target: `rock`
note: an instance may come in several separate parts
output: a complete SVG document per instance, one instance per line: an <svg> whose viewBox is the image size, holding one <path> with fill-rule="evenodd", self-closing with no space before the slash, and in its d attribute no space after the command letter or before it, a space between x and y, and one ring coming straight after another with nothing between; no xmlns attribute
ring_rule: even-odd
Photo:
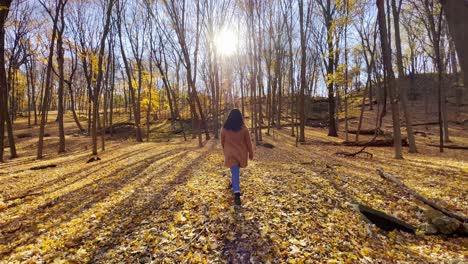
<svg viewBox="0 0 468 264"><path fill-rule="evenodd" d="M441 217L445 215L439 211L432 208L426 208L423 213L428 223L433 223L433 220L439 217Z"/></svg>
<svg viewBox="0 0 468 264"><path fill-rule="evenodd" d="M448 235L453 233L457 231L459 228L461 224L459 221L453 218L444 215L444 216L433 218L432 223L437 229L440 233Z"/></svg>
<svg viewBox="0 0 468 264"><path fill-rule="evenodd" d="M425 234L429 234L432 235L437 233L438 232L437 228L433 225L428 223L424 223L418 226L418 230L419 230L423 231Z"/></svg>

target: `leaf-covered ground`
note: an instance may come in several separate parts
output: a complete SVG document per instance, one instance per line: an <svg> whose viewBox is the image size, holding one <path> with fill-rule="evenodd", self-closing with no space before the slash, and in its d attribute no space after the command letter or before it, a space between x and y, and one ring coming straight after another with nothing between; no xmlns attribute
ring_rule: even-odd
<svg viewBox="0 0 468 264"><path fill-rule="evenodd" d="M61 156L51 155L43 161L34 161L31 155L0 165L0 263L63 263L181 263L217 263L222 262L245 263L397 263L458 263L467 260L468 239L455 237L412 235L397 231L388 233L367 224L350 204L360 202L416 225L424 221L421 212L423 205L393 184L380 178L375 171L378 166L400 176L403 182L418 192L459 213L468 215L468 160L463 150L449 150L440 156L436 148L421 147L421 154L405 154L405 160L393 160L391 148L371 148L374 158L346 158L333 155L336 151L345 149L332 144L341 140L327 138L325 129L307 129L308 143L297 147L287 128L267 136L263 140L276 146L272 149L257 147L254 161L241 174L243 208L236 211L228 185L229 170L222 166L223 159L219 141L210 139L203 148L197 148L196 140L185 142L176 140L166 143L153 143L111 142L100 156L101 160L87 164L89 151L83 151L82 145L90 141L85 137L66 137L78 149ZM27 153L36 139L21 142L23 154ZM57 163L57 167L34 171L30 167ZM465 137L461 134L453 140L463 143Z"/></svg>

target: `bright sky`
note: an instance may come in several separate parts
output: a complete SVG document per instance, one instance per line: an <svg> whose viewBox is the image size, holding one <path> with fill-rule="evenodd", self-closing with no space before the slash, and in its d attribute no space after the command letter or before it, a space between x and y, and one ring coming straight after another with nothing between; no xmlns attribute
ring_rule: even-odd
<svg viewBox="0 0 468 264"><path fill-rule="evenodd" d="M215 44L216 48L221 55L225 56L229 56L233 54L236 50L238 40L236 35L233 30L228 29L224 29L217 34L216 33L215 40Z"/></svg>

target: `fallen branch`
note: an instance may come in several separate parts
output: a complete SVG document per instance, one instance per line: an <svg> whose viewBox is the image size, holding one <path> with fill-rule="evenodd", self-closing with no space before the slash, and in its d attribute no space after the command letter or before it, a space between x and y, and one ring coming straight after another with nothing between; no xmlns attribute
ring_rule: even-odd
<svg viewBox="0 0 468 264"><path fill-rule="evenodd" d="M468 150L468 146L464 146L450 145L444 145L443 148L451 149L455 149ZM436 144L427 144L427 145L432 147L436 147L440 148L440 145Z"/></svg>
<svg viewBox="0 0 468 264"><path fill-rule="evenodd" d="M35 196L43 194L41 193L43 192L29 193L28 191L28 193L18 196L11 197L4 199L4 202L13 201L11 200L21 199L25 198L29 196Z"/></svg>
<svg viewBox="0 0 468 264"><path fill-rule="evenodd" d="M438 205L434 202L422 196L415 191L406 186L406 185L396 178L396 177L380 168L376 170L381 177L391 181L400 187L405 191L424 203L437 210L450 217L454 218L463 222L468 222L468 218L464 216L459 215Z"/></svg>
<svg viewBox="0 0 468 264"><path fill-rule="evenodd" d="M348 146L359 146L378 147L392 147L394 143L393 137L388 139L381 139L370 141L344 141L341 145ZM406 138L402 138L401 141L402 146L408 146L408 143Z"/></svg>
<svg viewBox="0 0 468 264"><path fill-rule="evenodd" d="M348 157L352 157L356 156L360 154L366 155L371 159L373 158L373 154L369 152L365 151L363 150L365 149L360 149L362 150L353 153L349 152L342 151L338 152L335 153L335 155Z"/></svg>
<svg viewBox="0 0 468 264"><path fill-rule="evenodd" d="M372 154L366 151L365 151L367 147L372 146L377 139L378 135L379 137L378 133L375 133L373 137L370 141L366 142L362 145L360 146L362 147L361 149L357 151L352 153L350 152L339 152L335 153L335 155L352 156L356 156L362 153L370 156L371 159L373 156ZM381 131L381 127L383 118L385 113L385 111L380 111L379 115L379 119L377 120L376 127L374 131Z"/></svg>

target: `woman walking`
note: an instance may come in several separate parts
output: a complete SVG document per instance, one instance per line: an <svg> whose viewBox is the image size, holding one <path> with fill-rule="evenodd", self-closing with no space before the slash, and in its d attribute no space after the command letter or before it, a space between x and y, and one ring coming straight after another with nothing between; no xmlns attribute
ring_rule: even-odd
<svg viewBox="0 0 468 264"><path fill-rule="evenodd" d="M253 160L253 151L249 131L245 125L241 112L237 109L232 109L225 123L221 132L221 142L223 149L225 166L229 167L231 171L231 176L232 190L234 194L234 200L236 205L241 205L240 194L240 168L245 168L248 164L248 159Z"/></svg>

